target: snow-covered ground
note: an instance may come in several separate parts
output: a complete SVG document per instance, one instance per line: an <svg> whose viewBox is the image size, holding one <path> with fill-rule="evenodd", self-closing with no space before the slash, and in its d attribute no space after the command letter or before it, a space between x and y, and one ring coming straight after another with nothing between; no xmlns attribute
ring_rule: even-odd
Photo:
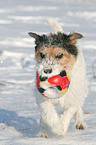
<svg viewBox="0 0 96 145"><path fill-rule="evenodd" d="M96 3L88 2L66 2L63 0L57 1L59 0L0 0L0 145L50 145L96 145L96 79L92 79L93 75L93 63L96 76ZM37 138L36 135L39 131L39 125L40 113L35 101L35 69L34 46L34 40L28 36L28 32L38 32L39 34L52 32L52 29L48 25L46 21L46 17L52 17L59 21L63 28L65 33L74 32L79 32L84 35L83 39L78 41L79 47L81 47L83 51L84 57L86 62L89 93L84 106L84 110L89 112L92 114L84 114L84 119L87 123L87 129L83 131L75 130L73 119L71 123L68 132L65 137L59 138L51 138L45 139L41 138Z"/></svg>

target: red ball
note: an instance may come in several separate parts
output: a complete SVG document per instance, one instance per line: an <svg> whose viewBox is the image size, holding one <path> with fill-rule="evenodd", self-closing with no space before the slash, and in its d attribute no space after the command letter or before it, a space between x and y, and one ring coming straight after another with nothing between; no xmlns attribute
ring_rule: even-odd
<svg viewBox="0 0 96 145"><path fill-rule="evenodd" d="M43 85L48 85L49 88L53 88L56 89L57 88L59 94L58 97L59 97L65 94L67 91L69 87L70 83L70 77L69 73L65 68L64 70L60 72L60 74L52 76L53 77L46 78L48 77L43 77L39 76L38 71L37 73L36 80L36 84L39 92L44 96L48 98L50 97L46 96L45 96L44 92L47 90L45 89L44 88L40 86L40 82L42 84L43 82ZM55 85L56 88L54 88Z"/></svg>
<svg viewBox="0 0 96 145"><path fill-rule="evenodd" d="M69 80L67 76L60 77L62 76L59 75L58 75L48 78L48 82L52 85L59 86L62 88L60 89L64 89L68 87L70 81Z"/></svg>

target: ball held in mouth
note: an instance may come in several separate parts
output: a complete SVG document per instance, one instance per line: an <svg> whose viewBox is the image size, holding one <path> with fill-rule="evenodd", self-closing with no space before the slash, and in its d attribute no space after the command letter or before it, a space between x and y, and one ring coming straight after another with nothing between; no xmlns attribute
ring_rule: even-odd
<svg viewBox="0 0 96 145"><path fill-rule="evenodd" d="M52 77L41 77L37 71L36 80L36 84L37 88L41 95L47 98L54 99L61 97L66 93L70 85L70 75L69 71L65 66L64 70L62 70L59 74L51 76ZM53 88L53 92L52 90Z"/></svg>

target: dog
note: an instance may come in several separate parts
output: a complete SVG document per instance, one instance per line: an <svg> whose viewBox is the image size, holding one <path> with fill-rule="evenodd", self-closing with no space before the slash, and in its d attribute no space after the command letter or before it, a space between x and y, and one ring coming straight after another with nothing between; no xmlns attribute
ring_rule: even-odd
<svg viewBox="0 0 96 145"><path fill-rule="evenodd" d="M36 44L35 48L35 52L37 61L37 70L39 73L41 77L49 77L58 72L59 73L65 65L67 66L70 71L71 77L70 85L67 92L60 97L55 99L54 98L49 98L43 97L37 89L36 98L36 100L41 112L40 129L40 133L37 135L40 137L46 137L46 138L52 134L59 136L64 136L68 130L69 124L73 116L75 119L75 128L80 130L84 130L86 128L86 124L83 120L83 113L82 109L85 99L87 95L87 88L86 73L86 69L82 51L81 49L77 47L76 40L82 38L83 36L79 33L65 34L59 24L53 19L48 19L48 22L57 32L46 35L45 34L41 35L34 33L30 32L29 35L35 39L35 44ZM46 91L47 90L48 90L48 94L47 95L51 96L58 95L55 90L54 88L47 88L45 84ZM58 114L56 108L57 105L61 108L63 108L63 112Z"/></svg>

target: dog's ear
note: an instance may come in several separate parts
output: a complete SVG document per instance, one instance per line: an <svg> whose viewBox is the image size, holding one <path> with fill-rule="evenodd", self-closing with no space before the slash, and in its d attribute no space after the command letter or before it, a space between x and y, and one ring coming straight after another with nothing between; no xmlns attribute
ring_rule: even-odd
<svg viewBox="0 0 96 145"><path fill-rule="evenodd" d="M35 38L37 44L38 43L41 41L39 41L40 37L39 35L35 33L30 32L28 33L31 37Z"/></svg>
<svg viewBox="0 0 96 145"><path fill-rule="evenodd" d="M72 33L74 34L70 34L69 37L70 41L72 44L76 44L76 39L79 39L83 37L84 36L78 33Z"/></svg>
<svg viewBox="0 0 96 145"><path fill-rule="evenodd" d="M72 40L79 39L83 37L84 36L78 33L73 33L72 35L71 33L69 37L71 41Z"/></svg>

